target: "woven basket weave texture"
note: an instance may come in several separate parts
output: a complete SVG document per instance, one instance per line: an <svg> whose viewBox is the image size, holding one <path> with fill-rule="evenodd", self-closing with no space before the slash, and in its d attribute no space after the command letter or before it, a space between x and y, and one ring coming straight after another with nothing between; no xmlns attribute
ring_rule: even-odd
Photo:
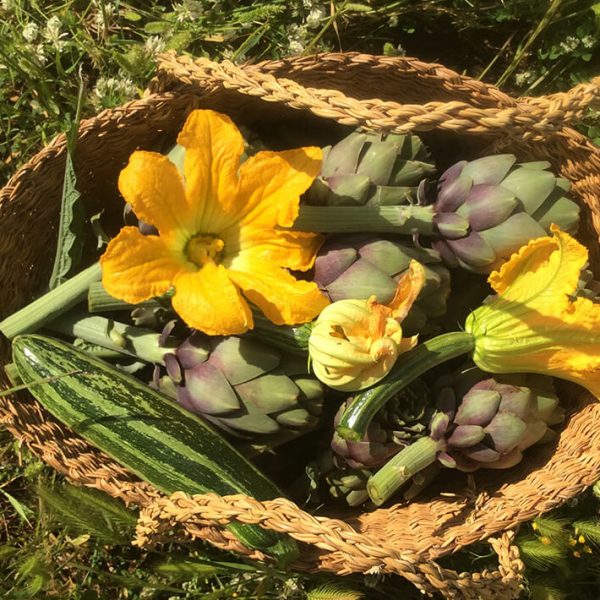
<svg viewBox="0 0 600 600"><path fill-rule="evenodd" d="M567 125L600 97L600 80L545 98L514 99L491 86L459 75L443 67L411 59L349 54L329 54L242 66L164 55L157 75L144 98L81 123L76 156L78 183L90 215L103 208L118 215L123 205L116 188L117 175L133 150L163 148L173 140L189 111L201 107L227 112L239 123L259 129L284 122L308 131L328 131L341 125L381 131L424 133L431 148L457 148L467 159L489 152L511 151L521 160L549 160L554 170L572 182L573 195L584 209L579 238L590 248L590 264L600 274L600 149ZM137 543L151 543L174 536L200 537L216 545L260 559L265 557L240 545L222 525L234 519L289 533L303 544L297 568L308 571L398 573L427 593L440 592L447 597L517 597L522 583L523 566L512 543L515 526L563 503L600 478L600 407L587 393L572 385L560 385L560 392L571 414L556 446L535 449L520 466L507 472L477 473L470 481L459 477L451 493L364 513L310 515L284 498L262 503L243 496L163 496L57 422L31 398L0 399L0 417L14 435L25 442L48 463L76 483L99 488L122 500L142 506ZM0 264L2 317L32 300L48 279L51 257L47 250L55 241L66 148L64 137L59 137L21 168L0 193ZM487 539L498 554L499 569L471 574L444 569L434 561L467 545ZM3 360L9 359L9 344L2 342Z"/></svg>

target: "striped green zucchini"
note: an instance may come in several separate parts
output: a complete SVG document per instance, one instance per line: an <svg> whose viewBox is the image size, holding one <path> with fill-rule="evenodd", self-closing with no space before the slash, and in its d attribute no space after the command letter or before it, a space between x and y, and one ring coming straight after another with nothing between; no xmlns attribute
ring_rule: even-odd
<svg viewBox="0 0 600 600"><path fill-rule="evenodd" d="M242 493L263 501L283 495L277 487L208 425L157 391L99 359L90 356L61 341L38 335L20 335L13 340L13 360L24 383L29 385L30 392L54 416L140 477L168 495L178 490L191 494L213 492L223 495ZM278 559L283 565L297 556L297 546L292 538L267 531L257 526L235 523L229 527L244 544L264 551Z"/></svg>

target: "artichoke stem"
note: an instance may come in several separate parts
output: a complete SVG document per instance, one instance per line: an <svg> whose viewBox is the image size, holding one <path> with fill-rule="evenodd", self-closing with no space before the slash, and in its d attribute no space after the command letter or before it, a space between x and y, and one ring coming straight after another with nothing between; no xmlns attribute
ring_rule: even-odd
<svg viewBox="0 0 600 600"><path fill-rule="evenodd" d="M157 307L160 305L154 300L150 300L136 304L131 304L115 298L108 293L104 288L101 281L90 284L87 297L88 301L88 311L92 313L104 312L116 310L131 310L137 307Z"/></svg>
<svg viewBox="0 0 600 600"><path fill-rule="evenodd" d="M46 325L49 330L76 338L80 338L86 342L138 358L143 361L155 364L164 364L164 355L172 351L172 348L160 347L160 335L150 330L139 328L99 316L90 316L82 312L77 311L62 316Z"/></svg>
<svg viewBox="0 0 600 600"><path fill-rule="evenodd" d="M35 331L48 321L52 320L67 311L85 298L91 283L101 279L101 270L99 262L89 267L0 322L0 330L9 340L20 334Z"/></svg>
<svg viewBox="0 0 600 600"><path fill-rule="evenodd" d="M381 382L357 395L347 407L340 420L337 429L338 434L344 439L355 441L363 440L370 422L387 401L409 384L429 370L436 366L463 354L471 352L474 347L474 338L470 333L462 332L452 332L435 337L419 345L411 351L401 355L388 375Z"/></svg>
<svg viewBox="0 0 600 600"><path fill-rule="evenodd" d="M378 506L382 504L388 499L405 483L418 473L436 461L437 453L445 448L446 444L445 440L435 440L430 437L424 437L408 446L388 461L382 468L369 478L367 485L367 490L372 501Z"/></svg>
<svg viewBox="0 0 600 600"><path fill-rule="evenodd" d="M435 213L432 206L423 206L413 205L370 207L360 206L310 206L302 205L299 209L299 214L293 225L292 229L302 231L333 233L369 232L392 233L411 235L416 232L426 235L434 235L434 217Z"/></svg>

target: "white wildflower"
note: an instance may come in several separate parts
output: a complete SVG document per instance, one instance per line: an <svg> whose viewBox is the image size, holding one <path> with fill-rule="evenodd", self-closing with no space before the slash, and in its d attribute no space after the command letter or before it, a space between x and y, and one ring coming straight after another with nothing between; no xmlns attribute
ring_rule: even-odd
<svg viewBox="0 0 600 600"><path fill-rule="evenodd" d="M151 36L147 38L144 44L144 50L148 56L153 57L163 51L165 47L165 43L160 36L156 35L157 36Z"/></svg>
<svg viewBox="0 0 600 600"><path fill-rule="evenodd" d="M48 59L45 46L43 43L40 43L35 46L34 53L36 58L41 65L45 65L47 63Z"/></svg>
<svg viewBox="0 0 600 600"><path fill-rule="evenodd" d="M569 53L575 50L579 46L580 40L573 36L568 36L564 41L560 43L560 47L562 48L565 53Z"/></svg>
<svg viewBox="0 0 600 600"><path fill-rule="evenodd" d="M584 48L589 49L593 48L596 44L596 38L590 35L587 35L581 38L581 44L582 44Z"/></svg>
<svg viewBox="0 0 600 600"><path fill-rule="evenodd" d="M305 47L302 43L297 40L291 40L288 47L291 54L299 54L303 52L305 48Z"/></svg>
<svg viewBox="0 0 600 600"><path fill-rule="evenodd" d="M57 49L61 49L65 43L62 39L67 36L67 33L61 33L62 28L62 24L58 16L53 16L46 22L46 27L44 33L44 38Z"/></svg>
<svg viewBox="0 0 600 600"><path fill-rule="evenodd" d="M535 73L531 71L523 71L515 74L515 82L517 86L521 87L532 83L535 78Z"/></svg>
<svg viewBox="0 0 600 600"><path fill-rule="evenodd" d="M98 29L102 29L106 30L109 28L114 17L117 12L117 7L114 3L110 2L95 1L93 4L97 7L97 10L93 17L94 23Z"/></svg>
<svg viewBox="0 0 600 600"><path fill-rule="evenodd" d="M8 12L11 11L16 8L16 1L14 0L1 0L0 4L0 8L4 11Z"/></svg>
<svg viewBox="0 0 600 600"><path fill-rule="evenodd" d="M94 92L101 105L113 105L124 100L133 98L137 92L137 88L129 78L100 77L97 81L94 90Z"/></svg>
<svg viewBox="0 0 600 600"><path fill-rule="evenodd" d="M388 26L392 28L393 28L397 27L399 23L399 19L398 15L393 15L389 17L388 22Z"/></svg>
<svg viewBox="0 0 600 600"><path fill-rule="evenodd" d="M178 23L183 23L197 19L204 14L204 8L202 2L195 0L183 0L183 2L174 5L173 8L176 15L176 19Z"/></svg>
<svg viewBox="0 0 600 600"><path fill-rule="evenodd" d="M306 24L309 29L315 29L319 27L323 18L325 17L325 10L321 7L317 6L313 6L309 14L306 19Z"/></svg>
<svg viewBox="0 0 600 600"><path fill-rule="evenodd" d="M33 22L28 22L25 26L22 31L23 38L30 43L34 42L37 38L39 34L39 28L37 24Z"/></svg>

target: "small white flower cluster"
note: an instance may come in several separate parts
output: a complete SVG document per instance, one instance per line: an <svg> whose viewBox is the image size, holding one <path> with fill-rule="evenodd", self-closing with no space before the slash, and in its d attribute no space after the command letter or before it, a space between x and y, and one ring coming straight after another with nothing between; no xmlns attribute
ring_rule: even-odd
<svg viewBox="0 0 600 600"><path fill-rule="evenodd" d="M589 49L590 49L596 46L597 42L597 38L591 35L587 35L583 37L582 37L580 41L584 48Z"/></svg>
<svg viewBox="0 0 600 600"><path fill-rule="evenodd" d="M144 44L144 50L146 54L150 57L154 57L165 49L165 42L160 36L156 35L147 38Z"/></svg>
<svg viewBox="0 0 600 600"><path fill-rule="evenodd" d="M564 41L559 44L562 50L567 53L573 52L580 44L580 40L576 37L572 36L567 36Z"/></svg>
<svg viewBox="0 0 600 600"><path fill-rule="evenodd" d="M535 80L536 76L535 72L529 71L518 72L515 76L515 82L517 86L522 87L530 84Z"/></svg>
<svg viewBox="0 0 600 600"><path fill-rule="evenodd" d="M288 29L288 38L289 40L288 47L290 54L299 54L304 51L306 42L309 37L307 27L302 25L293 24Z"/></svg>
<svg viewBox="0 0 600 600"><path fill-rule="evenodd" d="M316 4L311 6L310 11L306 18L306 27L309 29L316 29L321 26L322 22L326 15L326 12L324 8Z"/></svg>
<svg viewBox="0 0 600 600"><path fill-rule="evenodd" d="M100 106L112 106L125 100L133 98L138 90L130 78L100 77L97 81L94 90L97 101L93 103Z"/></svg>
<svg viewBox="0 0 600 600"><path fill-rule="evenodd" d="M93 4L96 9L93 19L94 24L98 30L108 30L114 18L118 11L117 5L111 2L104 2L101 0L94 0Z"/></svg>
<svg viewBox="0 0 600 600"><path fill-rule="evenodd" d="M3 11L7 12L11 11L16 8L16 1L14 0L1 0L0 5L0 9Z"/></svg>
<svg viewBox="0 0 600 600"><path fill-rule="evenodd" d="M204 7L202 2L198 0L183 0L183 2L174 5L173 8L176 15L176 19L179 24L197 19L204 14Z"/></svg>
<svg viewBox="0 0 600 600"><path fill-rule="evenodd" d="M39 34L39 26L34 22L28 22L25 26L22 31L23 38L29 43L33 43L38 38Z"/></svg>
<svg viewBox="0 0 600 600"><path fill-rule="evenodd" d="M58 16L54 15L47 21L43 36L46 42L54 47L55 49L60 50L64 47L65 43L64 38L68 35L66 32L62 32L62 24Z"/></svg>

